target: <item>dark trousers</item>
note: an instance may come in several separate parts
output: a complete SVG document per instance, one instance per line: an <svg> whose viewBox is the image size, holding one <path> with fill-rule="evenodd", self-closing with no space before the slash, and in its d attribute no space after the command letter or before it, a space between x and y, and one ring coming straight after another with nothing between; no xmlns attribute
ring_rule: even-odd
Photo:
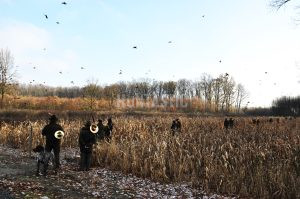
<svg viewBox="0 0 300 199"><path fill-rule="evenodd" d="M90 169L92 157L92 153L90 152L81 152L80 168L80 170L82 170L86 171Z"/></svg>
<svg viewBox="0 0 300 199"><path fill-rule="evenodd" d="M58 169L60 166L60 161L59 157L60 149L60 145L58 144L55 145L46 143L46 144L45 148L46 152L51 152L53 149L54 153L55 167L53 168Z"/></svg>

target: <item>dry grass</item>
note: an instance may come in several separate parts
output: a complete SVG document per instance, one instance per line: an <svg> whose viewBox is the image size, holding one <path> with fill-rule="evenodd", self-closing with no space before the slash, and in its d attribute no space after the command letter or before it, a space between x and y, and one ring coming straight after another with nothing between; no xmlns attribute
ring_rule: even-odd
<svg viewBox="0 0 300 199"><path fill-rule="evenodd" d="M150 99L145 100L141 98L123 99L119 99L115 98L113 100L105 98L95 99L92 104L93 111L99 110L103 111L104 110L114 111L118 110L127 111L162 111L175 112L179 111L186 112L215 112L216 108L214 104L209 105L211 106L206 105L204 101L198 98L186 99L180 99L170 98L172 99L164 98L161 100L154 99L148 98ZM55 96L44 97L22 96L17 97L6 95L4 102L5 107L9 109L16 109L39 110L48 110L52 111L54 110L77 111L82 111L91 110L91 103L89 99L80 97L76 98L62 98ZM230 111L233 112L236 110L232 107Z"/></svg>
<svg viewBox="0 0 300 199"><path fill-rule="evenodd" d="M226 131L222 128L223 118L180 117L183 125L181 135L172 137L169 128L173 118L169 116L145 117L140 118L119 116L114 119L115 127L111 143L101 142L95 148L95 164L113 169L164 182L185 181L191 182L197 187L202 187L207 191L230 195L235 194L244 197L267 198L300 198L300 130L299 120L286 120L282 119L280 123L261 122L260 126L254 126L248 118L237 118L238 122L234 129ZM14 125L3 123L1 127L0 142L6 144L24 149L28 148L30 127L27 122ZM63 147L77 147L78 134L83 121L61 121L62 125L66 131L66 135L62 144ZM33 143L43 142L40 132L45 122L39 121L31 124L33 128Z"/></svg>

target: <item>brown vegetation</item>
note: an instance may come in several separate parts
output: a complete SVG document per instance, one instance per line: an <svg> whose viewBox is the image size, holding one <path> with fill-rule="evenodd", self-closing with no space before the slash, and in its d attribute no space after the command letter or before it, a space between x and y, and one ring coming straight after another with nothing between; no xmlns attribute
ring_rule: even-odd
<svg viewBox="0 0 300 199"><path fill-rule="evenodd" d="M250 118L235 118L237 124L233 129L227 130L223 129L223 118L181 117L182 125L182 133L175 137L171 136L170 125L173 118L169 116L143 117L129 117L119 116L114 119L115 127L111 143L101 142L95 148L95 156L94 163L101 166L164 182L185 181L193 182L194 186L203 188L208 191L231 195L232 194L248 197L296 198L300 196L300 149L299 118L290 120L281 119L279 123L269 123L268 119L260 118L260 125L253 125ZM30 124L33 128L33 144L44 142L40 132L45 122L37 120L37 122L13 124L1 123L0 143L16 147L28 149ZM81 120L74 121L62 120L61 123L66 132L62 145L64 147L78 147L79 128L84 124Z"/></svg>

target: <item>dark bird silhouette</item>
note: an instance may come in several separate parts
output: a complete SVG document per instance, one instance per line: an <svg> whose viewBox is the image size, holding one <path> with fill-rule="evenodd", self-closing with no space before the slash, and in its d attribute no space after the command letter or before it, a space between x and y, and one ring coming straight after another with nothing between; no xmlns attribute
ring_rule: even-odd
<svg viewBox="0 0 300 199"><path fill-rule="evenodd" d="M71 81L71 84L74 84L74 81Z"/></svg>
<svg viewBox="0 0 300 199"><path fill-rule="evenodd" d="M122 73L122 70L120 70L119 75L123 74Z"/></svg>
<svg viewBox="0 0 300 199"><path fill-rule="evenodd" d="M61 70L59 73L62 74Z"/></svg>
<svg viewBox="0 0 300 199"><path fill-rule="evenodd" d="M44 14L45 18L48 19L48 18L47 14Z"/></svg>
<svg viewBox="0 0 300 199"><path fill-rule="evenodd" d="M33 67L33 69L36 69L36 67Z"/></svg>
<svg viewBox="0 0 300 199"><path fill-rule="evenodd" d="M225 76L229 76L229 74L227 73L225 73Z"/></svg>
<svg viewBox="0 0 300 199"><path fill-rule="evenodd" d="M266 75L268 72L265 72Z"/></svg>
<svg viewBox="0 0 300 199"><path fill-rule="evenodd" d="M60 24L57 20L56 24Z"/></svg>
<svg viewBox="0 0 300 199"><path fill-rule="evenodd" d="M47 48L43 48L44 52L46 49Z"/></svg>
<svg viewBox="0 0 300 199"><path fill-rule="evenodd" d="M67 3L65 2L63 2L60 4L67 5Z"/></svg>
<svg viewBox="0 0 300 199"><path fill-rule="evenodd" d="M221 61L223 60L219 60L219 63L223 62Z"/></svg>
<svg viewBox="0 0 300 199"><path fill-rule="evenodd" d="M172 41L167 42L170 43L172 43Z"/></svg>
<svg viewBox="0 0 300 199"><path fill-rule="evenodd" d="M84 69L84 67L81 67L81 69Z"/></svg>
<svg viewBox="0 0 300 199"><path fill-rule="evenodd" d="M206 17L204 16L206 15L202 15L202 18Z"/></svg>
<svg viewBox="0 0 300 199"><path fill-rule="evenodd" d="M134 49L137 49L137 46L133 46Z"/></svg>

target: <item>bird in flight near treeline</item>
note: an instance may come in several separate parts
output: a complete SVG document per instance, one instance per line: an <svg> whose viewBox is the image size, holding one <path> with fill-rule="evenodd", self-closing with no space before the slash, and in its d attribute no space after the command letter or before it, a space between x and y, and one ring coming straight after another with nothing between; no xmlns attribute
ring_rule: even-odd
<svg viewBox="0 0 300 199"><path fill-rule="evenodd" d="M67 5L67 3L66 2L62 2L63 5Z"/></svg>

